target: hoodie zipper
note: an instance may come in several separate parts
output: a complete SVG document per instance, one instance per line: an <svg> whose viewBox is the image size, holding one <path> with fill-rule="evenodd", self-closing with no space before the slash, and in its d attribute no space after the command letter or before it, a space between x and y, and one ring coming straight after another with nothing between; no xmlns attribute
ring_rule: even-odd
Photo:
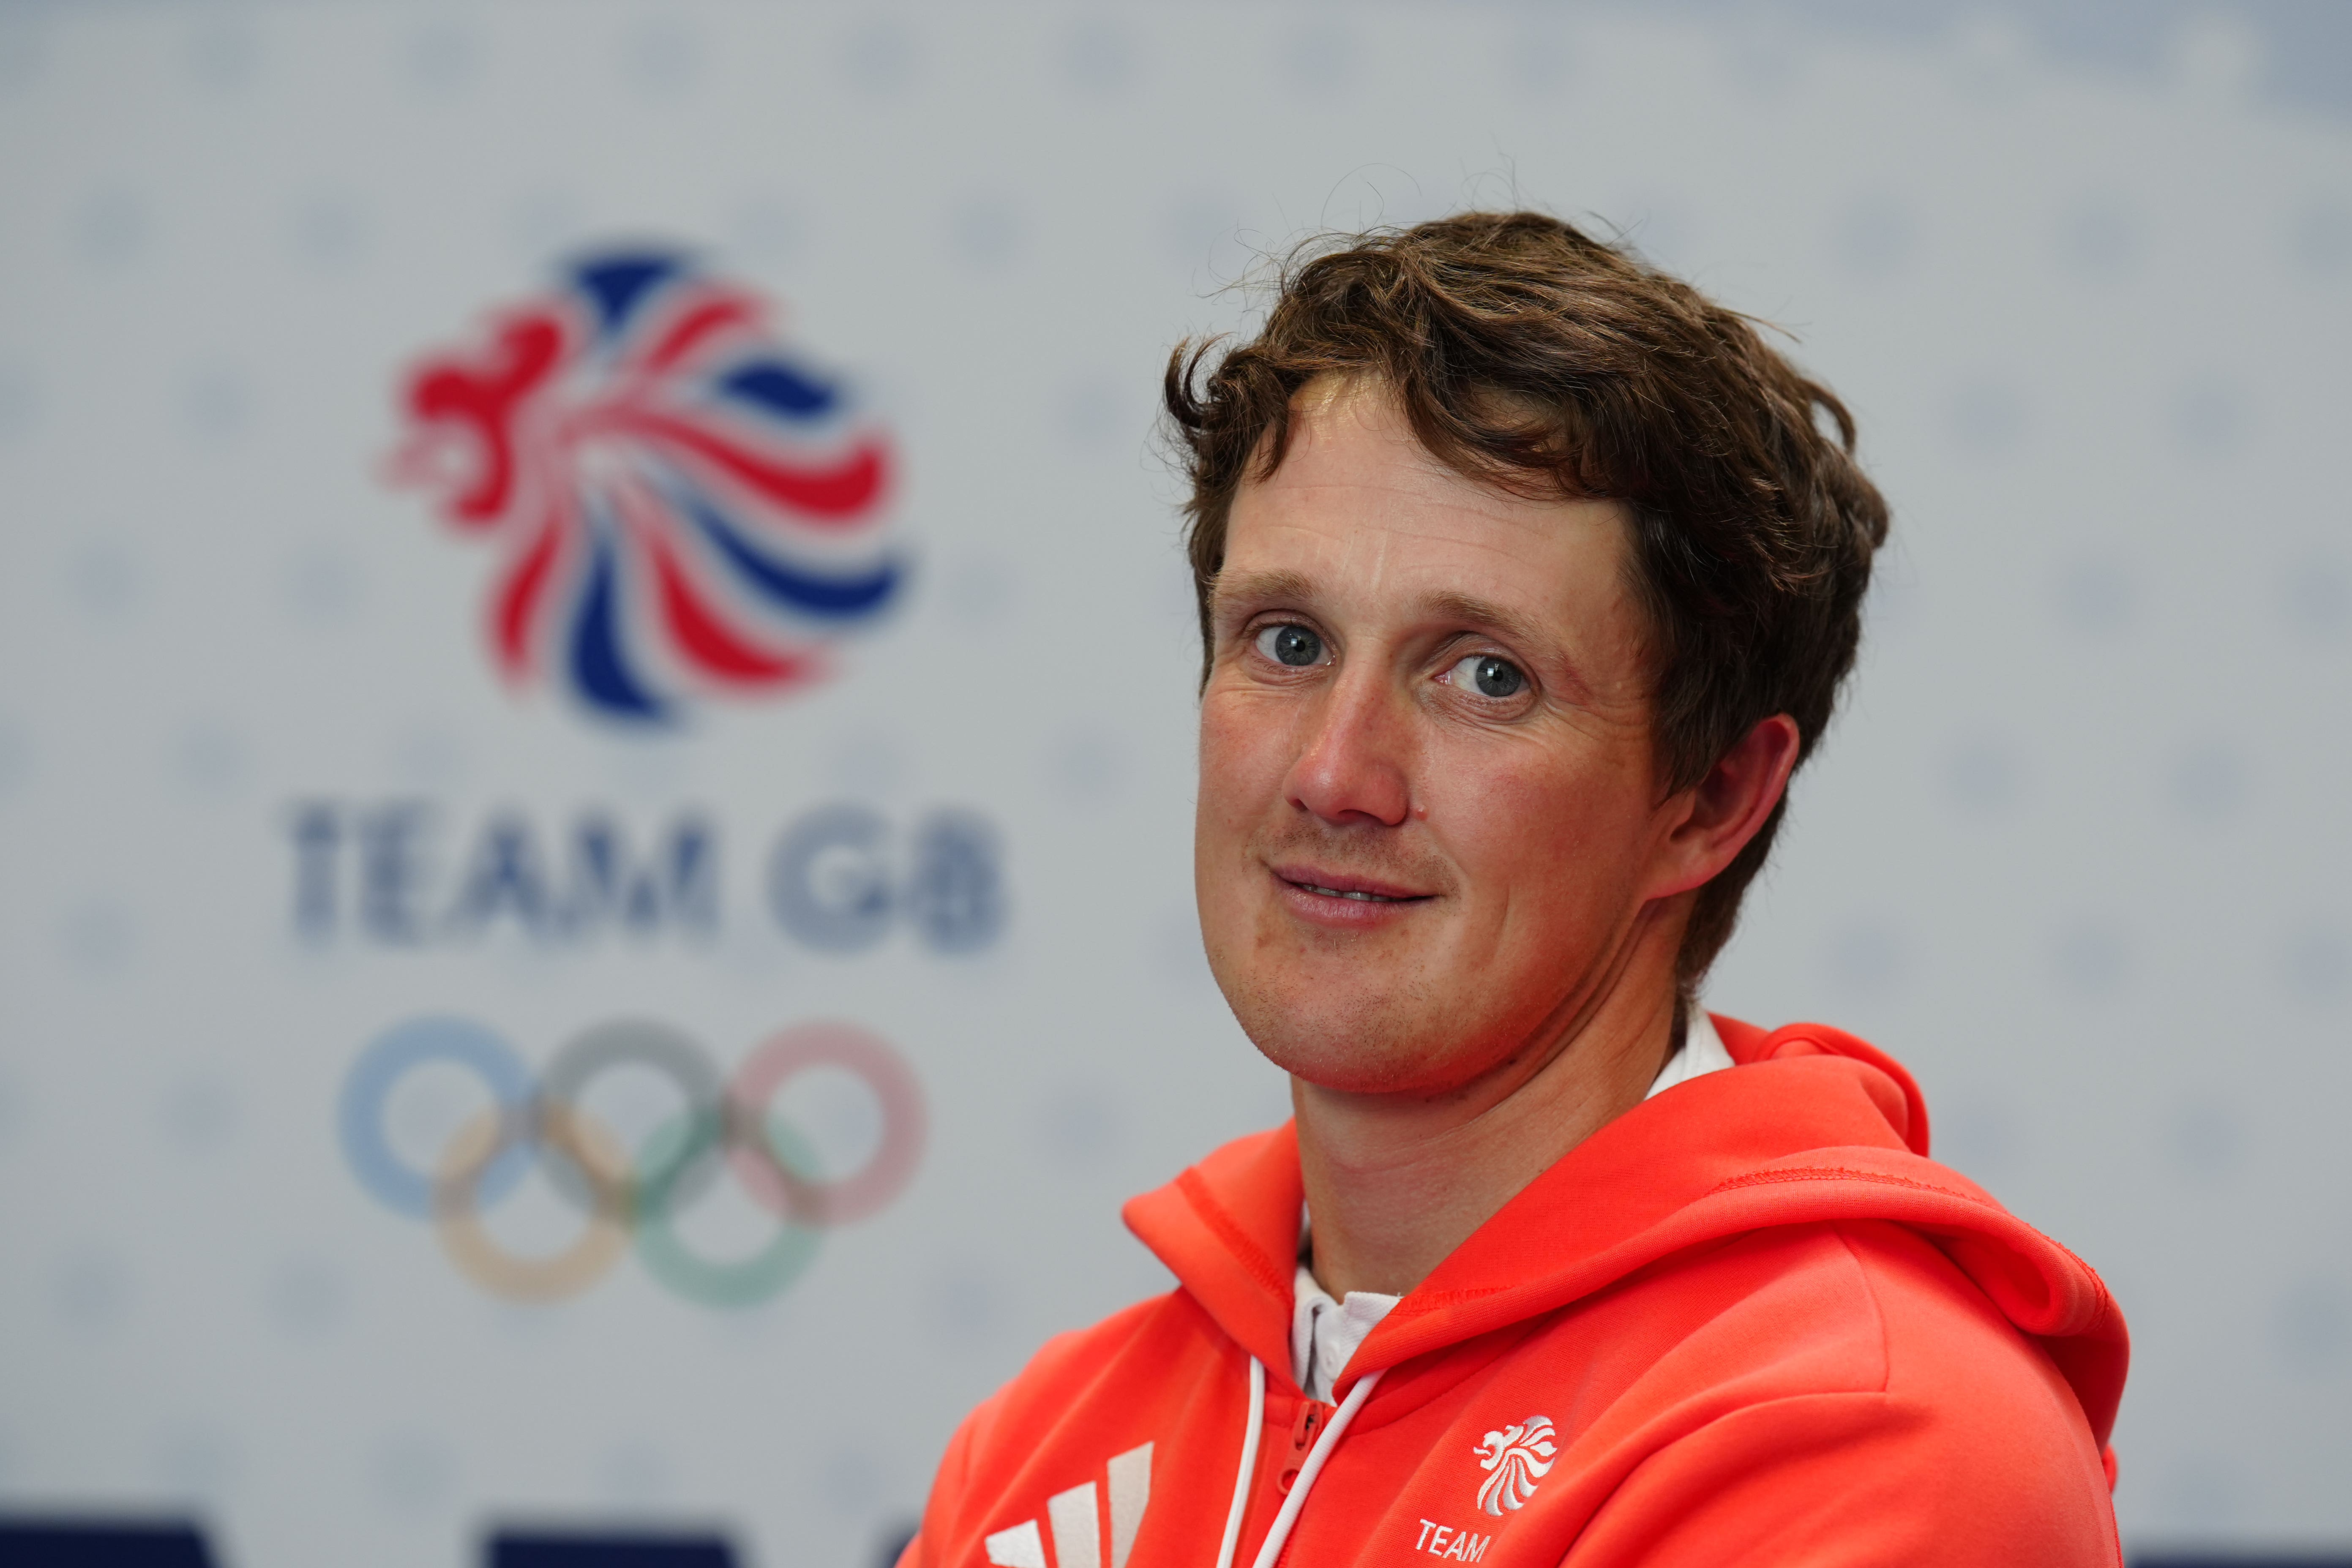
<svg viewBox="0 0 2352 1568"><path fill-rule="evenodd" d="M1276 1568L1315 1481L1382 1373L1377 1370L1362 1375L1335 1409L1309 1400L1293 1422L1294 1453L1303 1445L1306 1456L1296 1469L1286 1469L1281 1479L1284 1500L1255 1560L1254 1568ZM1245 1470L1237 1479L1237 1492L1248 1486L1250 1479ZM1264 1368L1253 1359L1254 1380L1264 1378Z"/></svg>

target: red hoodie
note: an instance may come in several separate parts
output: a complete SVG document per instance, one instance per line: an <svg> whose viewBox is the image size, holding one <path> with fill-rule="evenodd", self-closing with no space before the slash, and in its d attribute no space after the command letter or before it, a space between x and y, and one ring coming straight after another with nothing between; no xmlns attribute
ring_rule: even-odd
<svg viewBox="0 0 2352 1568"><path fill-rule="evenodd" d="M2117 1565L2109 1437L2127 1364L2126 1325L2096 1274L1959 1175L1927 1160L1926 1110L1907 1072L1862 1040L1818 1025L1764 1031L1717 1017L1736 1068L1695 1078L1638 1105L1573 1149L1498 1212L1374 1328L1336 1383L1337 1407L1307 1399L1290 1377L1293 1283L1303 1197L1293 1128L1241 1139L1125 1209L1128 1224L1179 1278L1178 1289L1048 1343L1021 1374L972 1414L950 1441L905 1568L1202 1568L1457 1561L1503 1568L1755 1564Z"/></svg>

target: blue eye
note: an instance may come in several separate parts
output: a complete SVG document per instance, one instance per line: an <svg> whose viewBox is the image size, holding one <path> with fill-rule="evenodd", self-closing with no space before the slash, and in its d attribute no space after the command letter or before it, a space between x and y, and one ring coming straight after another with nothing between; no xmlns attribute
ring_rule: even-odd
<svg viewBox="0 0 2352 1568"><path fill-rule="evenodd" d="M1257 650L1264 656L1286 666L1303 668L1320 663L1325 656L1324 643L1318 635L1307 627L1294 623L1266 626L1257 634L1255 640Z"/></svg>
<svg viewBox="0 0 2352 1568"><path fill-rule="evenodd" d="M1490 699L1505 699L1517 695L1528 684L1524 672L1509 661L1494 655L1472 655L1460 659L1447 670L1443 678L1456 687Z"/></svg>

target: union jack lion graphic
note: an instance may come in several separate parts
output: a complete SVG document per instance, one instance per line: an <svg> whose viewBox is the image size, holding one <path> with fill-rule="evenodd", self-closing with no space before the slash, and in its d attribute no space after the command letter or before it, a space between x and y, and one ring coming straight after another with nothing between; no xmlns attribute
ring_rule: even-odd
<svg viewBox="0 0 2352 1568"><path fill-rule="evenodd" d="M1531 1415L1518 1424L1486 1434L1477 1448L1482 1468L1490 1473L1480 1487L1477 1500L1484 1511L1497 1517L1523 1507L1534 1495L1537 1482L1551 1470L1556 1451L1553 1423L1548 1416Z"/></svg>
<svg viewBox="0 0 2352 1568"><path fill-rule="evenodd" d="M898 595L907 563L881 530L895 462L887 437L839 384L777 340L765 301L668 250L623 247L580 258L554 291L500 313L487 347L433 354L412 368L404 393L412 431L391 464L394 479L440 491L448 521L506 546L487 617L494 658L510 679L556 672L596 715L632 725L671 723L692 693L783 693L820 679L838 636L878 615Z"/></svg>

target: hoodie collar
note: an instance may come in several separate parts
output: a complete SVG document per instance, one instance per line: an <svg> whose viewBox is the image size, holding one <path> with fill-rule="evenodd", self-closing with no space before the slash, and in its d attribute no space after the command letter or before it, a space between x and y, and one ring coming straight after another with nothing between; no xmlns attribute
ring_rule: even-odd
<svg viewBox="0 0 2352 1568"><path fill-rule="evenodd" d="M1806 1024L1768 1033L1717 1015L1717 1027L1738 1070L1710 1073L1635 1106L1560 1158L1463 1243L1366 1338L1334 1392L1342 1396L1355 1379L1573 1303L1676 1250L1773 1226L1844 1219L1894 1219L1928 1235L2026 1332L2041 1340L2074 1386L2102 1445L2112 1423L2126 1353L2122 1320L2096 1275L2070 1253L2016 1219L1969 1181L1925 1159L1927 1118L1916 1082L1890 1058L1843 1031ZM1286 1368L1302 1192L1295 1126L1287 1125L1223 1147L1172 1183L1126 1205L1127 1223L1229 1336L1268 1367Z"/></svg>

